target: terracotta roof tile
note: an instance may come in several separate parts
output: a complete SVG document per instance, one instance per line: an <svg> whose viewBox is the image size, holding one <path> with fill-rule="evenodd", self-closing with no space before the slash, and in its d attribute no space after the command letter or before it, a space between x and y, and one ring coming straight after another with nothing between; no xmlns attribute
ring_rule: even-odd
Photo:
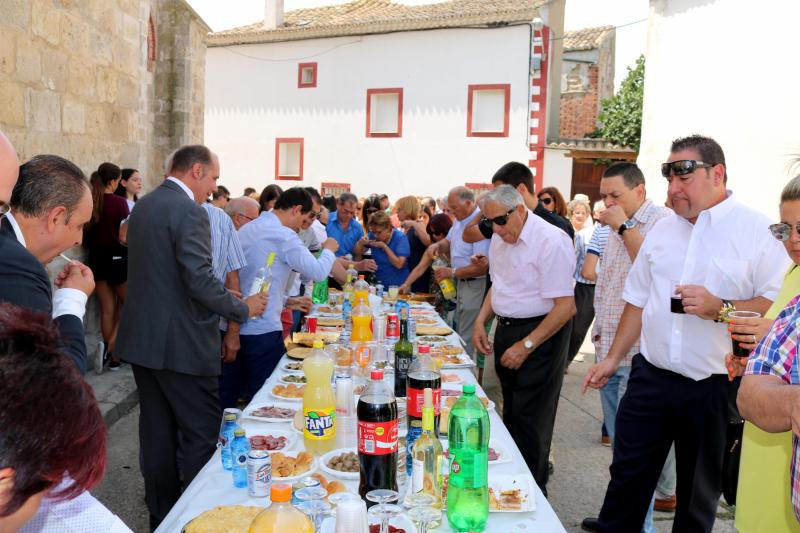
<svg viewBox="0 0 800 533"><path fill-rule="evenodd" d="M208 46L221 46L343 36L467 26L501 25L510 23L529 22L538 15L538 9L553 0L457 0L421 5L404 5L395 3L390 0L355 0L344 4L289 11L284 14L284 24L277 29L266 30L262 21L250 25L208 34Z"/></svg>
<svg viewBox="0 0 800 533"><path fill-rule="evenodd" d="M563 47L564 51L570 51L591 50L599 47L606 36L615 29L613 26L601 26L565 32Z"/></svg>

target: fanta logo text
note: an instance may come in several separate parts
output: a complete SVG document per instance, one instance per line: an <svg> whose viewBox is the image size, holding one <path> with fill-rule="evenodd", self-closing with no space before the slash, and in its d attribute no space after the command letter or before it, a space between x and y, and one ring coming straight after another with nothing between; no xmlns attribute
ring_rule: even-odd
<svg viewBox="0 0 800 533"><path fill-rule="evenodd" d="M332 428L334 423L334 417L323 412L319 413L315 411L309 411L305 418L306 430L313 435L318 437L322 437L325 435L326 431Z"/></svg>

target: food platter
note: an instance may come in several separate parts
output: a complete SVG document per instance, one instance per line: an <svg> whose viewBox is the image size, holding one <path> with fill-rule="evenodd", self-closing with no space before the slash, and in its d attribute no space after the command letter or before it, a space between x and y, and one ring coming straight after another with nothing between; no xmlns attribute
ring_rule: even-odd
<svg viewBox="0 0 800 533"><path fill-rule="evenodd" d="M292 407L288 405L279 405L273 402L255 405L246 409L243 414L243 418L247 418L257 421L261 421L269 423L279 423L290 422L292 419L296 410L296 407ZM263 416L256 414L258 410L268 408L277 408L292 412L287 416Z"/></svg>
<svg viewBox="0 0 800 533"><path fill-rule="evenodd" d="M346 453L357 453L355 448L339 448L331 451L323 455L320 460L320 467L322 471L329 475L342 479L355 480L359 480L359 472L346 472L334 469L328 465L331 459Z"/></svg>

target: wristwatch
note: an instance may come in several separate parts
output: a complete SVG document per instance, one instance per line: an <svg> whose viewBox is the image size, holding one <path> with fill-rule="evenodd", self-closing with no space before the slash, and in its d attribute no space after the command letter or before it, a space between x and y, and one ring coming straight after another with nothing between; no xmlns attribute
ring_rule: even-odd
<svg viewBox="0 0 800 533"><path fill-rule="evenodd" d="M718 323L725 322L729 322L729 314L737 309L731 301L723 299L722 301L722 305L718 313L718 317L713 321Z"/></svg>
<svg viewBox="0 0 800 533"><path fill-rule="evenodd" d="M524 342L523 343L524 348L530 352L534 349L534 342L528 338L525 338Z"/></svg>
<svg viewBox="0 0 800 533"><path fill-rule="evenodd" d="M631 219L630 219L621 224L618 230L618 234L622 237L626 230L631 229L636 225L635 221Z"/></svg>

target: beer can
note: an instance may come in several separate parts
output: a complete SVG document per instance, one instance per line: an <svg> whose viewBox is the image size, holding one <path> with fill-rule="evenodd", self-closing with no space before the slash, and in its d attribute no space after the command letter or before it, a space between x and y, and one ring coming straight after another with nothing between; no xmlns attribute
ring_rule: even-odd
<svg viewBox="0 0 800 533"><path fill-rule="evenodd" d="M249 497L268 497L272 478L272 464L269 452L265 450L251 450L248 455L247 460L247 470L248 476L247 480Z"/></svg>
<svg viewBox="0 0 800 533"><path fill-rule="evenodd" d="M387 314L386 319L386 339L394 339L398 338L400 334L399 317L396 312L392 312Z"/></svg>
<svg viewBox="0 0 800 533"><path fill-rule="evenodd" d="M318 321L317 316L307 316L306 319L306 327L308 332L311 333L315 333L317 329L317 325Z"/></svg>

